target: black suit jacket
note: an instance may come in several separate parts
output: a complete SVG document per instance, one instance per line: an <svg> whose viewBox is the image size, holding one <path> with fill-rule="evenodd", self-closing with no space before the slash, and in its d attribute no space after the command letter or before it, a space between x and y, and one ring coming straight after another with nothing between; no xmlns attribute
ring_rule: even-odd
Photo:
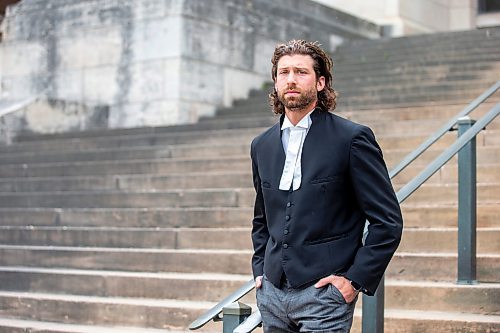
<svg viewBox="0 0 500 333"><path fill-rule="evenodd" d="M284 119L254 139L251 145L253 180L256 193L252 233L254 252L252 263L254 277L264 274L277 287L284 272L292 287L300 287L331 274L340 274L362 285L368 294L374 293L400 241L402 230L402 218L400 208L389 178L381 151L372 132L368 127L357 124L328 112L317 109L311 114L312 124L304 142L302 153L302 179L300 188L295 191L283 191L278 188L286 156L282 145L280 125ZM361 240L366 219L370 222L368 235L364 245Z"/></svg>

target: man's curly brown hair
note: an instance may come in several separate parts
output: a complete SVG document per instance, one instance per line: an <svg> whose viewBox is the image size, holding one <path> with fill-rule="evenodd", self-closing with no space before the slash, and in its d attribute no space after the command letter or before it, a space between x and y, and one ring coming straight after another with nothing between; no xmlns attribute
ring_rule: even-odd
<svg viewBox="0 0 500 333"><path fill-rule="evenodd" d="M335 110L336 104L336 93L332 86L332 76L331 72L333 67L333 62L330 56L327 55L318 42L310 42L303 40L291 40L284 44L280 44L276 46L273 56L271 60L272 64L272 78L275 83L276 81L278 60L283 56L299 54L311 56L314 62L313 66L316 76L316 81L321 76L325 77L325 86L323 90L318 92L318 99L317 106L321 108L324 111L331 111ZM285 110L283 103L279 99L277 92L273 85L273 92L269 94L270 104L272 106L274 114L284 114Z"/></svg>

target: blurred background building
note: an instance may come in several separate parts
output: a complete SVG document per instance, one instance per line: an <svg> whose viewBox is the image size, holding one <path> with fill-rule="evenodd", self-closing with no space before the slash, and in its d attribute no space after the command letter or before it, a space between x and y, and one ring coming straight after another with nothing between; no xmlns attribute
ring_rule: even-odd
<svg viewBox="0 0 500 333"><path fill-rule="evenodd" d="M269 55L278 42L294 38L319 40L326 49L332 51L345 40L378 38L447 31L466 30L500 23L498 1L454 0L390 0L380 1L328 0L306 1L270 1L127 0L123 1L101 0L51 0L0 1L2 16L0 54L0 98L4 106L23 104L37 98L36 112L30 107L7 120L11 129L48 133L96 128L116 128L166 125L196 122L201 116L213 116L217 107L230 106L234 99L246 97L251 88L258 88L269 79Z"/></svg>

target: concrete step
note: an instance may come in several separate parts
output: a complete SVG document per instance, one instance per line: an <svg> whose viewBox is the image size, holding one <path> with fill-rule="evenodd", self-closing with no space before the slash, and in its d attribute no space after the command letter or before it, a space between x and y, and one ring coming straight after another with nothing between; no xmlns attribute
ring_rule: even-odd
<svg viewBox="0 0 500 333"><path fill-rule="evenodd" d="M396 120L411 120L434 119L443 119L442 124L444 124L450 118L455 116L468 106L471 101L455 104L448 104L426 105L411 107L395 107L378 110L346 111L345 112L339 111L338 114L354 121L370 125L374 121L378 121L381 119L390 122ZM476 119L485 114L499 102L500 102L500 93L497 92L470 113L471 118Z"/></svg>
<svg viewBox="0 0 500 333"><path fill-rule="evenodd" d="M81 162L91 162L139 160L162 160L170 158L206 158L248 155L250 150L250 142L238 142L234 144L213 144L208 147L204 145L179 145L164 147L150 146L128 147L104 149L93 149L76 151L65 149L55 151L53 150L30 151L10 153L3 153L0 159L0 164L27 164L31 165L48 163ZM373 130L375 134L382 133L389 133L393 136L417 135L428 136L439 128L445 123L446 119L410 120L396 120L391 121L378 119L363 122ZM494 122L488 126L489 130L500 131L500 122ZM241 118L242 123L249 118ZM390 151L386 151L386 155L390 155ZM275 121L269 121L270 126ZM406 148L407 153L411 152Z"/></svg>
<svg viewBox="0 0 500 333"><path fill-rule="evenodd" d="M446 311L500 316L500 284L496 283L490 283L471 285L458 285L453 282L401 281L394 281L386 280L385 306L390 309L407 310L432 311Z"/></svg>
<svg viewBox="0 0 500 333"><path fill-rule="evenodd" d="M0 244L11 245L59 246L82 247L139 248L168 248L172 249L179 248L188 248L183 244L191 240L189 231L178 228L138 228L116 227L38 227L31 226L22 227L0 226Z"/></svg>
<svg viewBox="0 0 500 333"><path fill-rule="evenodd" d="M382 108L392 107L415 106L425 104L449 104L450 101L461 101L465 104L469 101L478 96L488 88L491 84L489 83L474 90L457 92L454 91L446 93L442 92L417 93L409 95L394 95L400 93L396 91L390 92L388 91L385 95L363 96L356 96L356 92L352 92L350 96L346 91L343 96L339 96L339 106L341 106L343 110L364 109L371 109L375 106Z"/></svg>
<svg viewBox="0 0 500 333"><path fill-rule="evenodd" d="M96 227L38 227L30 226L26 227L0 226L0 244L9 245L61 246L137 248L182 249L251 249L250 229L241 227L225 228L156 228Z"/></svg>
<svg viewBox="0 0 500 333"><path fill-rule="evenodd" d="M458 186L455 184L447 184L443 185L439 184L424 184L419 188L405 201L409 204L421 203L448 204L456 203L458 199ZM490 184L482 183L477 185L477 198L478 202L495 204L500 203L500 184Z"/></svg>
<svg viewBox="0 0 500 333"><path fill-rule="evenodd" d="M235 145L225 144L213 144L208 147L202 144L194 145L173 145L165 147L150 146L128 147L105 149L93 149L76 151L65 149L55 151L51 150L47 151L30 151L10 153L3 153L0 159L0 164L19 164L26 163L33 164L42 163L90 161L131 160L158 159L191 157L202 157L225 156L249 154L250 148L250 142Z"/></svg>
<svg viewBox="0 0 500 333"><path fill-rule="evenodd" d="M185 189L161 191L146 191L142 192L132 191L128 192L116 191L103 192L99 191L84 191L76 192L72 191L54 192L28 192L0 193L0 207L18 207L91 208L143 208L166 207L252 207L255 200L255 192L253 188L219 188L217 189ZM458 188L456 184L431 184L423 184L405 201L411 204L422 203L445 204L452 204L457 202ZM477 188L477 200L482 203L500 203L500 184L494 183L478 183ZM396 190L401 186L397 185Z"/></svg>
<svg viewBox="0 0 500 333"><path fill-rule="evenodd" d="M411 121L416 126L420 126L419 122L426 122L433 119L436 123L430 128L427 129L427 136L429 136L438 128L444 125L450 118L455 116L465 108L468 103L458 105L452 104L434 105L407 107L401 107L387 108L376 112L371 109L351 110L343 110L337 109L334 113L341 117L349 119L355 122L363 124L373 128L376 133L384 136L390 133L378 133L377 128L384 123L396 123L401 124L405 121ZM268 117L270 112L266 109L256 109L252 106L242 106L234 109L233 113L225 113L218 115L213 119L236 118L257 117ZM490 102L482 104L469 115L473 119L478 119L489 111L496 103L500 102L500 98L495 97ZM488 126L498 126L495 121Z"/></svg>
<svg viewBox="0 0 500 333"><path fill-rule="evenodd" d="M378 121L383 121L390 122L400 120L411 120L434 119L437 117L444 120L443 123L463 110L471 101L467 101L464 103L454 104L456 103L437 105L424 105L409 107L395 107L383 109L369 109L360 110L342 111L340 106L334 113L342 117L361 123L368 125ZM267 97L262 97L262 99L257 99L252 102L248 102L248 100L242 101L240 105L225 109L218 110L215 117L206 119L215 120L229 118L262 117L273 117L272 113L267 104ZM500 93L497 93L488 99L470 114L473 119L477 119L488 111L498 102L500 102Z"/></svg>
<svg viewBox="0 0 500 333"><path fill-rule="evenodd" d="M130 150L135 147L147 148L158 147L158 156L174 156L173 145L181 144L202 145L227 145L227 140L235 138L237 142L249 143L253 137L265 130L268 126L263 127L232 130L207 131L199 130L194 126L189 130L176 132L174 127L170 128L170 132L161 133L158 128L158 133L146 134L127 134L120 132L85 132L74 134L81 137L66 138L55 135L49 136L34 136L32 141L22 142L8 146L0 147L0 153L19 153L47 151L65 151L78 152L84 150L108 149L121 151L125 149ZM400 113L402 107L383 110L384 120L388 116L394 117L398 112L408 120L408 114L412 113L414 117L418 115L417 119L426 118L431 119L436 117L434 112L439 106L438 105L412 108L407 107L406 112ZM265 105L266 101L260 100L261 108L255 107L255 105L242 106L238 108L247 107L246 111L231 111L231 115L257 116L261 115L267 119L272 119L272 114ZM338 114L352 115L353 120L361 121L370 125L369 120L382 118L373 111L351 112L347 110ZM473 99L471 98L458 105L453 106L457 111L450 111L443 116L443 120L457 113ZM239 122L234 119L225 119L224 122ZM210 121L217 125L218 117ZM484 111L492 103L482 107ZM442 109L451 107L448 105L443 105ZM219 114L224 115L224 110L220 110ZM250 121L259 121L254 118ZM392 120L397 120L399 116Z"/></svg>
<svg viewBox="0 0 500 333"><path fill-rule="evenodd" d="M345 64L341 67L337 68L337 64L333 74L334 80L333 86L337 88L342 86L347 87L357 83L365 87L369 84L377 84L376 78L378 74L382 83L390 85L399 82L408 87L416 86L418 83L430 86L443 83L456 83L461 84L467 82L477 82L483 80L492 80L494 81L498 79L497 73L500 65L499 61L491 60L466 63L460 66L447 64L431 64L424 66L418 66L409 62L395 63L389 67L384 64L380 64L380 68L371 63L360 63L350 66ZM361 75L363 69L367 75ZM416 80L411 81L412 75ZM366 77L366 81L362 79Z"/></svg>
<svg viewBox="0 0 500 333"><path fill-rule="evenodd" d="M0 165L0 178L15 177L77 176L107 174L167 174L178 172L189 172L232 171L236 170L243 171L245 167L250 169L249 154L241 155L214 157L184 158L167 158L109 161L71 162L39 163L33 164L25 163ZM403 137L396 135L378 135L377 139L383 151L397 149L409 149L409 147L416 147L426 140L428 136L415 134ZM477 135L477 147L495 147L500 146L500 130L493 130L487 129ZM449 133L433 145L434 149L445 149L456 140L456 133ZM234 144L247 144L251 141L237 140Z"/></svg>
<svg viewBox="0 0 500 333"><path fill-rule="evenodd" d="M182 273L203 272L233 274L250 274L251 250L191 250L157 249L109 248L64 247L22 246L0 245L0 266L30 266L51 268L91 269L104 270L116 270L140 272L177 272Z"/></svg>
<svg viewBox="0 0 500 333"><path fill-rule="evenodd" d="M498 45L498 27L490 27L492 28L465 31L440 33L434 34L424 34L416 36L411 36L371 40L357 40L347 41L339 46L336 50L336 53L356 54L361 51L369 52L398 50L402 53L406 53L417 52L426 53L428 47L434 50L442 49L454 51L459 50L468 50L472 51L472 45L479 45L484 47L490 45Z"/></svg>
<svg viewBox="0 0 500 333"><path fill-rule="evenodd" d="M393 93L397 93L406 96L442 93L444 97L445 95L463 92L467 92L467 86L479 95L486 90L498 80L498 74L500 71L500 62L487 71L495 73L482 75L476 72L474 74L479 76L475 78L468 78L462 74L461 79L457 78L448 78L448 73L438 74L433 72L433 76L421 75L419 79L413 75L414 79L424 81L428 81L429 83L416 86L410 85L412 74L395 74L377 82L375 73L372 77L365 77L362 72L351 78L336 77L336 82L333 86L340 96L350 99L356 97L357 99L374 96L384 97ZM383 75L382 73L377 75Z"/></svg>
<svg viewBox="0 0 500 333"><path fill-rule="evenodd" d="M183 330L189 323L215 304L210 302L148 299L121 298L69 295L60 295L36 293L0 292L0 309L3 318L13 319L26 318L33 320L45 322L57 322L65 324L108 326L140 327L162 329Z"/></svg>
<svg viewBox="0 0 500 333"><path fill-rule="evenodd" d="M64 209L54 208L31 208L0 208L0 220L5 221L5 225L30 226L89 226L100 227L104 226L113 227L188 227L231 227L248 226L251 220L253 207L215 207L167 208L163 207L157 208L96 208L92 209L86 208L68 208Z"/></svg>
<svg viewBox="0 0 500 333"><path fill-rule="evenodd" d="M205 173L193 173L162 175L150 175L146 174L126 175L77 176L59 177L32 177L10 178L0 178L0 192L74 191L109 191L113 190L126 191L164 191L170 189L218 188L238 187L253 187L251 173L231 172L207 172Z"/></svg>
<svg viewBox="0 0 500 333"><path fill-rule="evenodd" d="M455 56L459 59L464 57L484 54L485 55L496 49L500 47L497 34L493 34L487 37L483 36L479 37L466 39L460 39L444 40L439 42L435 40L431 40L416 42L412 39L408 44L408 39L393 38L385 40L374 40L375 44L370 41L348 41L339 46L333 54L334 58L349 59L350 55L354 60L363 61L370 61L371 57L377 57L377 60L383 60L385 55L386 60L390 60L397 61L398 57L403 59L406 56L411 59L418 59L418 56L425 60L433 60L437 61L451 59ZM368 55L363 58L364 54Z"/></svg>
<svg viewBox="0 0 500 333"><path fill-rule="evenodd" d="M109 333L163 333L167 332L172 333L176 333L185 332L185 331L158 329L139 327L100 326L96 325L88 325L68 324L53 322L38 321L26 319L0 318L0 333L24 333L28 332L33 333ZM202 330L202 332L218 332L216 331L210 331Z"/></svg>
<svg viewBox="0 0 500 333"><path fill-rule="evenodd" d="M367 40L354 40L340 45L336 52L344 52L348 54L355 54L360 51L367 52L371 50L375 51L398 50L402 52L419 52L426 53L428 47L442 48L454 50L459 49L471 50L471 47L463 47L463 45L479 45L475 43L483 43L487 45L494 43L498 43L498 38L499 31L498 27L491 27L491 28L463 31L439 33L435 34L425 34L414 36L400 37L387 39Z"/></svg>
<svg viewBox="0 0 500 333"><path fill-rule="evenodd" d="M251 250L193 250L147 249L101 248L26 246L0 245L0 266L15 266L81 269L113 270L143 272L168 272L191 273L198 272L232 274L250 274L250 268ZM408 280L443 281L455 281L457 255L453 253L441 253L437 254L398 252L394 257L386 274L389 279ZM483 282L499 282L498 275L500 268L500 254L481 255L477 255L477 280Z"/></svg>
<svg viewBox="0 0 500 333"><path fill-rule="evenodd" d="M350 57L346 57L340 54L333 54L333 59L335 63L333 77L351 78L357 74L361 74L364 69L369 77L374 77L378 73L382 75L380 79L384 80L385 74L392 74L395 70L402 69L401 74L415 73L416 81L420 81L425 85L433 82L431 81L425 81L425 75L435 72L445 71L449 73L466 74L476 72L478 78L483 74L487 75L485 68L489 66L494 70L498 64L498 59L497 55L500 50L500 46L494 46L475 52L464 52L462 49L452 53L433 54L427 55L418 54L412 55L388 52L361 53Z"/></svg>
<svg viewBox="0 0 500 333"><path fill-rule="evenodd" d="M249 142L257 135L268 128L264 128L236 129L204 131L186 131L176 132L172 130L165 133L110 135L93 136L85 137L67 138L56 136L47 136L45 140L41 140L39 136L35 136L33 141L26 141L20 142L7 146L0 146L0 152L15 152L49 150L56 151L60 149L80 151L80 150L112 148L153 146L162 147L180 144L204 144L208 146L214 144L226 143L236 139L236 141Z"/></svg>
<svg viewBox="0 0 500 333"><path fill-rule="evenodd" d="M411 310L385 309L385 321L384 332L392 332L396 333L411 332L431 332L450 333L461 332L466 333L489 332L497 332L500 328L500 316L494 315L480 315L457 312L425 311ZM352 333L361 333L361 321L354 320Z"/></svg>
<svg viewBox="0 0 500 333"><path fill-rule="evenodd" d="M452 163L454 162L448 162L452 164L446 164L440 169L430 178L427 180L426 184L456 184L458 177L458 167ZM500 165L496 164L487 164L483 165L478 165L476 170L477 176L477 181L479 184L484 183L494 183L498 182L500 171ZM410 181L422 171L423 171L427 164L422 165L413 165L402 171L402 172L392 179L392 183L396 186L400 186L406 184ZM392 165L388 167L391 169Z"/></svg>
<svg viewBox="0 0 500 333"><path fill-rule="evenodd" d="M63 294L87 296L141 298L182 300L219 302L229 294L251 279L251 275L223 274L195 273L157 273L92 270L59 269L31 267L0 267L0 291L32 292L54 294ZM255 295L252 291L250 296L243 298L245 303L255 303Z"/></svg>
<svg viewBox="0 0 500 333"><path fill-rule="evenodd" d="M0 147L0 151L4 152L13 151L22 151L19 146L24 146L25 149L31 146L33 151L39 150L40 146L48 148L67 149L70 147L63 145L58 145L54 147L54 142L43 144L44 141L63 141L73 149L81 149L87 147L92 148L105 146L116 147L131 147L128 142L123 143L115 140L120 138L136 139L143 146L178 143L183 141L196 142L200 138L192 137L186 134L200 129L196 126L206 126L200 123L199 124L166 127L148 128L140 128L100 131L89 131L73 133L68 133L52 135L21 135L18 139L24 143L6 147ZM239 108L245 105L249 106L250 111L260 110L262 114L272 115L267 104L267 96L261 97L253 97L249 100L246 100L244 105L236 106ZM225 130L222 136L214 131L209 131L211 141L214 137L225 138L235 132L231 130ZM239 113L231 109L221 110L217 114L232 113ZM237 126L238 122L232 120L226 120L227 126ZM459 98L455 103L459 100L463 100L462 104L465 105L477 96L467 99ZM236 134L245 135L246 131L240 131ZM338 108L342 109L342 97ZM219 126L219 124L215 123L209 126ZM259 122L259 119L253 119L254 122ZM377 106L372 106L373 109L377 109ZM112 142L106 142L113 138ZM73 139L68 141L62 139ZM100 139L100 144L96 143ZM416 106L420 109L422 106Z"/></svg>
<svg viewBox="0 0 500 333"><path fill-rule="evenodd" d="M403 203L401 206L405 223L405 227L418 227L422 228L443 227L456 227L458 219L458 208L456 204L450 205L436 205L432 204L424 205L414 205ZM497 203L491 204L483 204L479 203L477 206L477 226L480 228L487 228L491 227L495 228L500 226L498 216L500 216L500 207Z"/></svg>
<svg viewBox="0 0 500 333"><path fill-rule="evenodd" d="M0 267L1 290L7 291L106 297L117 297L182 300L193 301L200 300L218 302L249 280L252 276L244 275L220 274L143 273L133 273L114 271L70 270L17 267ZM446 311L475 313L479 314L500 315L499 303L493 300L500 299L500 283L484 283L472 285L459 285L449 282L406 281L386 280L386 307L411 310ZM252 292L241 300L245 303L255 303L255 294ZM429 302L429 298L436 298L437 302Z"/></svg>
<svg viewBox="0 0 500 333"><path fill-rule="evenodd" d="M431 253L452 253L457 251L457 228L416 228L406 227L404 231L402 240L398 250L402 252L412 252L416 253L425 251ZM500 254L500 242L497 241L500 239L500 228L477 228L477 253L484 253L482 254L493 253Z"/></svg>
<svg viewBox="0 0 500 333"><path fill-rule="evenodd" d="M469 86L470 90L483 92L498 81L498 73L500 73L500 60L497 63L491 64L490 68L483 74L477 71L474 73L477 77L458 79L460 78L447 77L447 73L432 73L432 76L426 74L414 75L415 81L411 81L411 74L404 73L399 75L387 76L380 78L379 82L376 81L377 76L384 75L385 72L381 71L366 74L366 70L358 73L348 73L353 77L337 75L335 79L334 88L341 94L349 96L363 97L370 96L383 96L392 93L398 93L404 96L409 96L418 94L437 93L449 94L447 93L465 92ZM370 78L365 81L360 79L360 76ZM358 78L357 83L355 78Z"/></svg>
<svg viewBox="0 0 500 333"><path fill-rule="evenodd" d="M51 227L57 226L78 227L110 227L133 228L141 227L152 228L209 228L250 227L253 211L253 207L206 207L172 208L159 207L153 208L36 208L29 208L0 208L0 219L3 225L23 227L27 226L40 227L44 226ZM405 227L418 227L422 228L441 227L457 227L457 203L448 205L426 204L411 204L403 203L402 210L405 222ZM477 224L478 228L500 227L500 207L497 203L487 204L477 203Z"/></svg>
<svg viewBox="0 0 500 333"><path fill-rule="evenodd" d="M433 86L424 94L429 96L438 95L439 99L429 99L425 97L421 97L422 93L414 94L421 88L415 87L407 87L404 89L409 89L409 93L404 95L401 91L396 93L403 95L398 99L414 96L421 96L420 100L414 100L406 104L412 108L435 107L438 105L467 105L491 86L497 79L489 79L477 84L477 89L471 90L465 83L461 86L454 86L446 91L442 91ZM379 88L375 88L373 84L364 85L360 84L347 85L343 88L339 80L339 84L334 86L339 95L337 101L337 110L343 110L352 105L358 101L369 100L374 103L370 106L366 106L362 109L369 109L373 111L384 108L398 108L405 107L404 103L382 105L373 97L384 98L390 98L396 91L391 90L386 93L377 92L377 89L391 88L389 84L383 85ZM217 111L217 116L240 113L241 114L259 113L272 115L271 109L268 103L268 97L266 93L259 96L254 96L246 100L235 102L233 106L229 108L224 108ZM403 83L396 83L392 88L398 88L405 87ZM366 87L367 93L360 92L361 87ZM453 98L445 97L451 93ZM364 78L364 73L357 76ZM428 104L428 100L434 102ZM396 78L400 75L396 73ZM354 78L348 80L351 82ZM418 112L414 115L418 116Z"/></svg>
<svg viewBox="0 0 500 333"><path fill-rule="evenodd" d="M398 251L393 258L386 272L387 278L401 280L445 281L451 282L457 281L457 263L458 257L456 252L450 253L423 253L401 252ZM493 254L487 255L479 255L476 257L477 261L477 280L483 282L499 282L500 262L500 255Z"/></svg>
<svg viewBox="0 0 500 333"><path fill-rule="evenodd" d="M430 69L448 66L450 72L454 70L461 72L471 70L475 67L480 71L479 67L490 64L494 66L498 61L497 55L500 49L500 47L496 46L483 50L483 54L473 53L467 53L458 51L453 54L440 54L442 55L433 54L429 56L421 55L392 54L388 53L382 54L380 52L374 53L370 56L369 54L361 54L347 59L337 54L337 60L334 53L335 68L334 75L349 75L348 71L351 70L354 72L361 73L360 69L366 70L368 76L373 76L377 72L383 74L391 71L391 67L402 67L407 68L412 67L417 68L421 68L423 73ZM420 78L421 74L417 74L416 78ZM461 66L470 68L464 70Z"/></svg>
<svg viewBox="0 0 500 333"><path fill-rule="evenodd" d="M402 56L415 54L430 58L435 54L437 59L440 56L457 54L457 56L468 54L473 54L487 51L490 49L500 47L498 40L498 32L491 30L489 36L483 35L479 35L467 37L461 36L459 38L445 39L441 40L437 39L418 40L420 36L400 37L387 39L367 40L357 40L347 41L339 46L335 51L334 55L343 56L347 56L351 55L356 58L360 56L360 53L365 52L371 55L376 55L393 54ZM435 33L426 36L436 37Z"/></svg>
<svg viewBox="0 0 500 333"><path fill-rule="evenodd" d="M494 169L493 165L497 165L497 162L500 161L500 147L492 146L476 146L476 158L477 166L484 166L488 165L492 167L491 169L494 173ZM384 151L383 151L385 163L391 167L396 165L413 151L406 149L389 149ZM429 164L443 152L443 149L436 149L430 148L413 162L417 165ZM457 163L457 159L456 155L447 163Z"/></svg>
<svg viewBox="0 0 500 333"><path fill-rule="evenodd" d="M67 149L55 150L30 151L10 153L3 153L0 159L0 164L41 164L46 163L69 162L109 161L118 160L147 160L173 158L191 158L229 156L249 154L250 142L239 142L235 144L220 143L207 146L202 144L188 145L175 145L164 147L150 146L128 147L104 149L94 149L74 151ZM448 119L390 120L378 117L377 119L365 119L364 124L368 125L375 133L389 133L393 136L417 135L428 136L442 126ZM236 118L242 123L240 127L246 127L245 122L258 118L262 118L263 116L254 114L253 116ZM488 130L500 130L500 122L493 122L488 126ZM270 126L277 122L277 118L265 116ZM219 119L212 119L214 123Z"/></svg>
<svg viewBox="0 0 500 333"><path fill-rule="evenodd" d="M250 227L214 228L138 228L116 227L66 227L20 226L8 226L2 225L0 229L0 244L6 245L51 246L125 248L193 249L252 249ZM413 252L450 253L457 250L457 228L440 228L436 227L426 228L405 227L403 235L403 240L399 247L400 252ZM500 254L500 228L490 228L477 228L477 253L483 254L494 253Z"/></svg>
<svg viewBox="0 0 500 333"><path fill-rule="evenodd" d="M251 172L223 171L172 173L166 175L144 174L120 174L76 176L8 177L0 178L0 192L17 192L82 191L165 191L175 189L249 187L253 186ZM477 179L479 183L493 182L497 180L500 175L500 164L494 164L500 159L500 148L492 147L477 147ZM433 148L417 159L414 164L406 169L393 180L393 184L405 184L443 151ZM457 175L456 156L434 176L427 181L430 183L453 183L457 181ZM403 159L409 152L406 148L385 152L385 160L389 170ZM238 162L248 167L251 161L247 158L247 162Z"/></svg>
<svg viewBox="0 0 500 333"><path fill-rule="evenodd" d="M54 176L58 177L75 176L96 175L143 174L168 175L173 173L192 172L220 172L224 171L231 172L235 170L245 171L250 171L251 166L250 159L250 153L245 155L240 155L219 157L191 158L172 158L158 159L113 161L65 162L28 164L12 164L0 166L0 178L13 177L50 177Z"/></svg>
<svg viewBox="0 0 500 333"><path fill-rule="evenodd" d="M227 173L229 177L236 172L250 173L250 159L249 154L230 155L231 149L226 154L221 152L221 156L209 156L126 160L66 161L47 163L29 163L6 164L0 165L0 190L15 191L18 183L20 188L37 189L37 183L43 184L51 181L60 182L61 186L55 185L54 191L59 187L70 189L71 183L76 186L118 189L126 188L129 182L142 187L140 184L150 184L151 186L170 183L188 183L180 178L192 173L200 179L200 173L216 174ZM483 174L482 168L496 168L497 157L500 152L500 130L486 130L479 134L477 141L477 154L478 172ZM389 169L401 161L410 151L405 145L413 144L416 148L425 138L420 136L410 136L403 138L395 136L377 137L383 151ZM450 133L446 135L427 152L418 159L408 168L410 176L416 173L410 171L420 168L431 161L456 139L454 134ZM241 144L236 150L244 151L249 150L245 144ZM34 185L26 185L28 178L33 179ZM455 156L449 163L456 161Z"/></svg>
<svg viewBox="0 0 500 333"><path fill-rule="evenodd" d="M447 56L452 57L454 54L458 58L468 55L475 55L486 54L500 47L500 44L497 39L498 35L495 33L489 36L476 36L475 39L470 38L466 39L461 38L457 39L437 41L433 40L422 41L416 42L411 36L412 40L401 38L394 38L383 40L378 39L376 45L365 40L359 41L347 41L339 46L336 50L334 54L346 58L350 55L355 59L364 59L360 56L365 52L369 55L382 57L384 54L388 57L392 55L404 58L404 56L420 56L424 59L432 59L439 60ZM433 33L431 37L435 37Z"/></svg>
<svg viewBox="0 0 500 333"><path fill-rule="evenodd" d="M434 331L442 333L454 333L459 331L465 333L490 332L496 332L500 324L498 316L481 315L447 312L404 310L385 309L385 326L384 331L390 333L413 332L423 332ZM28 332L47 333L140 333L154 333L158 332L175 333L182 333L193 332L186 329L159 329L124 327L114 327L91 325L82 325L28 320L24 319L9 318L7 319L0 319L0 333L24 333ZM207 333L219 333L222 329L222 323L218 323L214 324L210 323L199 331ZM361 311L356 310L353 325L351 332L356 333L361 333ZM259 333L263 331L260 328L253 332Z"/></svg>
<svg viewBox="0 0 500 333"><path fill-rule="evenodd" d="M16 143L26 143L36 141L58 140L67 139L88 139L104 137L110 138L119 137L127 137L131 136L138 137L161 137L175 134L179 135L180 133L189 132L202 129L206 131L214 131L214 129L208 128L205 124L195 123L190 124L182 124L169 126L128 128L95 130L90 130L62 133L47 134L27 133L20 133L16 138ZM229 120L227 122L227 130L230 130L238 124ZM258 122L257 119L253 127L261 127ZM223 129L224 125L219 127L215 129Z"/></svg>
<svg viewBox="0 0 500 333"><path fill-rule="evenodd" d="M104 192L100 191L82 192L56 192L0 193L0 207L67 207L90 208L110 207L121 208L176 207L210 207L214 206L223 207L249 207L254 203L255 192L252 188L232 189L234 188L222 189L196 189L174 190L158 192Z"/></svg>

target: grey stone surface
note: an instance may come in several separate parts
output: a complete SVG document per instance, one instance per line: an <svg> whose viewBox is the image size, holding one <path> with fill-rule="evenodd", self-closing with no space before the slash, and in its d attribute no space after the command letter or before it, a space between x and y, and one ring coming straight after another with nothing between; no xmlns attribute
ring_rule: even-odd
<svg viewBox="0 0 500 333"><path fill-rule="evenodd" d="M378 38L381 29L376 25L307 0L248 1L196 0L124 0L77 0L25 0L10 7L2 24L3 40L0 46L2 95L17 99L43 94L48 98L84 104L108 105L110 111L107 118L101 118L98 127L113 128L166 125L196 122L200 117L213 115L216 108L230 105L235 98L246 98L251 88L259 88L269 79L270 59L273 48L277 43L293 38L305 38L320 41L326 49L333 50L338 42L347 39ZM32 127L28 125L27 129L42 133L64 132L79 130L64 120L43 115L59 124L49 128Z"/></svg>

